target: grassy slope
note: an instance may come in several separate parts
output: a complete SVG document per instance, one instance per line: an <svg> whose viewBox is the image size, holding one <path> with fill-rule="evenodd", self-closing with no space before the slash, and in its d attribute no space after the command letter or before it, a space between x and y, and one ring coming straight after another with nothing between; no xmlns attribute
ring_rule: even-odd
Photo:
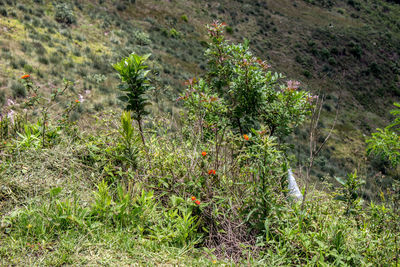
<svg viewBox="0 0 400 267"><path fill-rule="evenodd" d="M58 84L63 77L75 80L77 87L98 89L97 97L86 111L99 110L116 103L104 96L115 90L117 82L110 64L133 51L141 53L152 52L158 83L155 98L159 110L173 112L174 100L183 87L183 81L190 77L200 75L205 64L202 54L204 50L202 44L206 39L205 24L215 19L226 21L233 29L230 39L239 40L249 38L256 54L269 60L274 69L283 73L289 78L301 80L306 87L315 92L322 91L329 96L324 108L324 127L328 128L334 116L335 101L340 94L342 98L341 116L328 149L320 161L328 163L323 166L319 165L313 176L321 177L338 169L343 170L340 175L358 165L357 160L364 157L364 135L378 126L382 126L390 106L400 92L399 83L399 27L397 19L400 15L399 5L385 3L381 1L361 1L351 5L343 1L316 1L312 4L302 1L209 1L205 4L195 1L177 1L137 1L133 5L123 1L103 2L100 6L95 1L75 2L74 10L78 23L63 29L54 20L54 9L50 3L32 5L27 2L1 7L9 12L7 17L0 17L3 32L1 36L2 56L5 60L0 63L0 76L6 96L11 93L7 88L23 73L33 70L41 79L44 88ZM305 130L300 130L297 135L301 150L305 152ZM92 76L101 72L107 79L97 84ZM144 41L137 37L137 32L147 32L150 38ZM300 158L304 159L308 153L301 153ZM174 28L179 34L170 33Z"/></svg>

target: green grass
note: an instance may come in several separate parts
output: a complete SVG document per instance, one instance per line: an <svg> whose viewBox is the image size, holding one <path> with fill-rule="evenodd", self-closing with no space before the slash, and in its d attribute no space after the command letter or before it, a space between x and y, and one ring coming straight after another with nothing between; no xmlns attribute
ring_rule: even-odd
<svg viewBox="0 0 400 267"><path fill-rule="evenodd" d="M333 195L311 188L303 213L299 204L282 205L282 214L272 220L270 227L280 235L262 242L267 249L257 251L250 247L243 246L240 258L218 258L202 242L196 245L190 242L186 245L177 245L176 239L164 239L166 235L176 233L177 229L173 230L167 225L163 213L173 211L175 206L167 203L171 193L162 186L158 187L153 204L142 204L149 212L143 221L136 219L126 221L122 226L111 219L116 213L104 213L99 217L95 211L96 204L101 180L122 182L133 199L140 199L140 189L152 190L153 185L145 181L157 174L158 162L162 160L163 168L176 167L176 160L184 162L182 154L186 149L168 150L170 143L163 147L156 143L151 148L153 170L148 167L145 154L139 155L139 169L144 176L126 177L126 173L111 175L104 164L112 154L101 148L117 142L116 129L109 128L116 123L112 116L104 117L96 123L92 122L92 128L78 134L78 138L62 134L60 143L48 149L13 150L14 145L20 140L8 142L1 167L1 177L0 212L1 216L0 239L2 245L0 249L1 264L23 266L29 265L52 266L71 265L75 266L86 265L181 265L200 266L247 264L254 266L299 264L312 266L318 263L361 265L373 266L380 263L394 263L394 243L396 232L391 231L390 207L383 205L360 205L356 216L345 216L342 202L334 201ZM111 186L109 192L115 201L114 190ZM158 230L149 234L145 228ZM177 194L184 198L186 191ZM175 159L169 158L174 153Z"/></svg>

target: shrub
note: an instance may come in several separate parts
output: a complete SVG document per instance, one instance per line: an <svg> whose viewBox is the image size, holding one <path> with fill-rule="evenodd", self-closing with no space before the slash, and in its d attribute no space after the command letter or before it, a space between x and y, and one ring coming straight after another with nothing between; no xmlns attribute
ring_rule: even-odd
<svg viewBox="0 0 400 267"><path fill-rule="evenodd" d="M187 22L188 22L188 17L186 15L182 15L181 18L182 21Z"/></svg>
<svg viewBox="0 0 400 267"><path fill-rule="evenodd" d="M362 49L360 45L352 41L352 42L349 43L350 49L350 53L357 58L360 59L362 54L363 54L363 53Z"/></svg>
<svg viewBox="0 0 400 267"><path fill-rule="evenodd" d="M21 41L20 46L21 44L21 50L26 53L28 54L32 51L32 47L31 43L25 41Z"/></svg>
<svg viewBox="0 0 400 267"><path fill-rule="evenodd" d="M393 167L399 166L400 160L400 142L398 133L398 127L400 124L400 103L393 103L397 108L391 111L391 112L395 117L394 121L389 125L383 129L378 128L376 132L372 134L371 138L367 140L368 147L367 150L368 154L374 154L380 157L385 160L389 160Z"/></svg>
<svg viewBox="0 0 400 267"><path fill-rule="evenodd" d="M311 72L309 70L305 70L304 69L303 74L306 78L311 78L312 76Z"/></svg>
<svg viewBox="0 0 400 267"><path fill-rule="evenodd" d="M357 171L355 171L351 174L348 174L348 176L346 180L343 179L339 177L335 177L335 178L343 187L342 192L335 198L338 200L342 201L346 203L346 215L357 212L357 205L359 204L360 198L360 189L361 187L364 183L364 181L360 179L357 175Z"/></svg>
<svg viewBox="0 0 400 267"><path fill-rule="evenodd" d="M43 64L48 65L49 63L49 61L46 56L40 56L38 59L39 62Z"/></svg>
<svg viewBox="0 0 400 267"><path fill-rule="evenodd" d="M336 65L337 63L334 57L329 57L328 60L329 64L332 65Z"/></svg>
<svg viewBox="0 0 400 267"><path fill-rule="evenodd" d="M4 90L0 90L0 106L3 106L6 100L5 93L5 91Z"/></svg>
<svg viewBox="0 0 400 267"><path fill-rule="evenodd" d="M47 51L45 47L39 42L34 42L32 43L36 53L37 53L37 55L41 56L47 53Z"/></svg>
<svg viewBox="0 0 400 267"><path fill-rule="evenodd" d="M26 60L22 58L23 59L19 59L18 64L22 69L27 63Z"/></svg>
<svg viewBox="0 0 400 267"><path fill-rule="evenodd" d="M174 38L179 38L181 37L181 33L174 28L171 28L168 33L168 36Z"/></svg>
<svg viewBox="0 0 400 267"><path fill-rule="evenodd" d="M13 69L17 69L18 67L18 63L14 58L10 58L10 64Z"/></svg>
<svg viewBox="0 0 400 267"><path fill-rule="evenodd" d="M127 8L127 7L125 3L118 3L116 7L118 11L122 12L123 11Z"/></svg>
<svg viewBox="0 0 400 267"><path fill-rule="evenodd" d="M22 84L17 82L13 82L10 87L12 91L13 96L14 98L21 97L26 97L27 92L26 91L25 86Z"/></svg>
<svg viewBox="0 0 400 267"><path fill-rule="evenodd" d="M24 13L27 13L27 9L26 9L25 5L20 4L16 7Z"/></svg>
<svg viewBox="0 0 400 267"><path fill-rule="evenodd" d="M6 17L8 16L7 10L3 8L0 8L0 15Z"/></svg>
<svg viewBox="0 0 400 267"><path fill-rule="evenodd" d="M25 72L30 73L31 73L35 70L34 69L31 65L27 64L26 63L23 67Z"/></svg>
<svg viewBox="0 0 400 267"><path fill-rule="evenodd" d="M94 110L98 112L104 110L104 105L101 103L95 103L94 106Z"/></svg>
<svg viewBox="0 0 400 267"><path fill-rule="evenodd" d="M233 234L234 238L243 242L252 242L245 232L253 232L261 242L278 239L273 232L281 216L285 216L286 176L288 167L285 137L292 132L294 126L302 123L309 114L313 97L308 93L299 89L299 82L293 81L284 82L280 74L272 73L268 64L251 53L248 40L243 44L234 44L226 40L224 34L224 24L216 22L208 27L210 40L206 54L208 65L205 75L199 79L192 78L187 81L188 88L178 99L184 101L185 115L180 120L183 125L183 144L208 151L198 159L188 160L191 156L186 156L184 151L190 148L173 146L170 157L152 161L153 170L160 170L164 174L168 165L176 173L186 173L191 169L185 184L179 185L175 177L163 178L161 184L170 190L179 190L180 185L186 190L208 201L200 214L205 228L210 231L210 243L214 242L216 247L222 246L219 240L224 238L222 232L230 232L232 225L241 225L245 228ZM233 197L232 192L240 192L238 196ZM181 162L172 165L171 160ZM234 167L228 162L237 162ZM199 166L198 170L189 166ZM231 248L236 251L241 249Z"/></svg>
<svg viewBox="0 0 400 267"><path fill-rule="evenodd" d="M60 23L66 24L67 25L74 24L76 21L76 19L73 11L69 4L65 3L60 3L55 6L55 20Z"/></svg>
<svg viewBox="0 0 400 267"><path fill-rule="evenodd" d="M56 65L61 61L61 57L57 54L59 53L54 52L50 54L49 60L52 64Z"/></svg>
<svg viewBox="0 0 400 267"><path fill-rule="evenodd" d="M140 31L135 31L134 33L134 37L137 44L142 45L149 45L151 42L149 35L150 34Z"/></svg>

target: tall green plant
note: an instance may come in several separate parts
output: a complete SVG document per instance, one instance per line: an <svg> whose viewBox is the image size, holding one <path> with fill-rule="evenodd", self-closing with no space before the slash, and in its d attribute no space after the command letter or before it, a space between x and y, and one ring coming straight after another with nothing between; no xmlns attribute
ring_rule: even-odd
<svg viewBox="0 0 400 267"><path fill-rule="evenodd" d="M244 208L241 210L246 222L254 229L268 235L268 221L276 215L276 209L282 208L283 190L282 183L287 174L287 167L284 152L280 150L276 137L270 136L253 130L253 134L250 140L246 142L250 143L245 147L245 152L240 157L240 162L247 165L253 177L250 181L248 186L252 192L244 201Z"/></svg>
<svg viewBox="0 0 400 267"><path fill-rule="evenodd" d="M148 113L145 109L146 106L150 104L145 94L151 88L150 79L148 75L150 71L145 63L145 62L150 56L150 54L142 56L132 53L132 54L113 65L114 69L118 71L120 78L122 82L119 87L120 90L126 94L118 98L122 101L126 103L126 110L132 111L133 118L138 122L140 132L143 144L145 144L145 142L142 123L143 119Z"/></svg>
<svg viewBox="0 0 400 267"><path fill-rule="evenodd" d="M348 176L346 180L343 179L339 177L335 177L336 180L343 186L342 191L341 193L336 196L336 199L342 201L346 203L346 214L349 214L350 212L354 212L358 202L360 201L360 189L361 187L365 182L357 176L357 172L356 170L352 173L348 174Z"/></svg>
<svg viewBox="0 0 400 267"><path fill-rule="evenodd" d="M138 151L137 146L138 142L140 142L138 137L135 133L135 130L132 125L132 120L130 111L124 111L121 116L121 126L119 131L121 138L121 147L123 159L128 162L130 166L136 168L137 164L137 157Z"/></svg>
<svg viewBox="0 0 400 267"><path fill-rule="evenodd" d="M367 153L377 155L384 159L386 159L390 161L393 167L399 166L400 160L400 140L399 136L400 116L400 103L393 103L398 108L391 111L391 114L396 117L394 121L389 125L383 129L379 128L378 127L377 132L373 133L372 134L371 138L367 140L368 147L367 148Z"/></svg>
<svg viewBox="0 0 400 267"><path fill-rule="evenodd" d="M204 198L210 199L219 194L224 196L217 196L228 200L231 195L223 193L227 185L224 180L224 176L246 185L245 189L233 186L233 190L246 191L242 198L240 212L249 227L259 233L268 232L266 224L269 219L275 220L275 211L280 209L285 189L282 183L285 179L287 170L287 156L285 152L287 145L283 138L293 131L295 126L300 125L310 113L314 97L309 93L300 89L299 82L293 81L283 82L283 75L270 72L270 66L265 62L255 57L250 51L249 42L234 44L225 40L224 31L225 24L216 22L208 27L210 40L209 49L205 52L208 59L208 71L201 79L189 79L187 90L177 99L184 100L187 111L184 122L191 124L193 133L197 139L199 135L203 147L207 147L207 153L203 154L203 160L199 165L203 168L197 176ZM198 144L198 139L189 141L194 145Z"/></svg>

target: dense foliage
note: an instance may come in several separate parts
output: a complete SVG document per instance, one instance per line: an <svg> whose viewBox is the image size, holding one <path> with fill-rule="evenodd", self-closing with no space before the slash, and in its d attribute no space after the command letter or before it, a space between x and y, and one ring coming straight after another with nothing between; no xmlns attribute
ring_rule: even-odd
<svg viewBox="0 0 400 267"><path fill-rule="evenodd" d="M373 153L378 155L384 159L389 160L393 167L397 167L400 162L400 139L399 135L400 117L400 109L394 109L390 112L395 116L395 120L391 124L387 126L383 129L378 128L376 133L373 133L371 139L367 140L368 146L368 153ZM398 103L393 104L399 108L400 108L400 104Z"/></svg>

